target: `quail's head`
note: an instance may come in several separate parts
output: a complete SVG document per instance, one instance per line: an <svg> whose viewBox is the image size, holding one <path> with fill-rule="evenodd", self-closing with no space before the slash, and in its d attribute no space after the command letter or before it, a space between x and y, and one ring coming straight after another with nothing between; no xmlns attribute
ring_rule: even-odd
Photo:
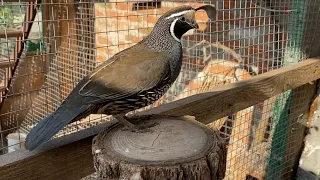
<svg viewBox="0 0 320 180"><path fill-rule="evenodd" d="M181 7L174 8L168 11L163 15L161 16L155 26L155 28L160 27L158 28L164 29L162 28L168 29L175 40L180 41L181 38L183 34L184 34L191 29L198 28L198 24L196 22L195 17L195 13L196 11L190 6L179 6Z"/></svg>
<svg viewBox="0 0 320 180"><path fill-rule="evenodd" d="M196 29L198 28L198 24L196 22L195 15L196 11L200 10L201 9L206 11L208 15L213 14L215 14L215 8L208 5L204 5L204 6L194 9L193 7L189 6L180 6L172 9L168 11L163 15L161 16L156 24L154 29L166 31L166 32L169 31L172 36L176 41L180 42L181 39L183 35L184 34L191 29Z"/></svg>

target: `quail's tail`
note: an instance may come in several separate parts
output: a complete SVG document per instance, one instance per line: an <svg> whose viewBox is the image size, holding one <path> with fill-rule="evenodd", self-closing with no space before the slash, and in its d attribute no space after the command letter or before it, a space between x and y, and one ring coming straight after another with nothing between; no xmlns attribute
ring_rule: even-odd
<svg viewBox="0 0 320 180"><path fill-rule="evenodd" d="M64 127L85 110L85 106L81 106L81 105L73 107L67 107L67 105L63 104L57 109L57 110L45 118L43 119L28 133L25 144L26 149L31 150L33 150L39 146L43 145L46 142L50 139Z"/></svg>

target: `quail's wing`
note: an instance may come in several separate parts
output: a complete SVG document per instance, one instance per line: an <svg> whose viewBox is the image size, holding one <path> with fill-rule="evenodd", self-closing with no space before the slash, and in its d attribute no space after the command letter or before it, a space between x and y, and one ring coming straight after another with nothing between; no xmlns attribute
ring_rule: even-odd
<svg viewBox="0 0 320 180"><path fill-rule="evenodd" d="M170 69L166 54L159 52L147 51L143 51L128 49L128 50L114 56L113 59L100 66L92 73L88 77L87 81L79 91L80 95L89 97L85 103L96 103L120 99L152 88L164 79L170 77Z"/></svg>

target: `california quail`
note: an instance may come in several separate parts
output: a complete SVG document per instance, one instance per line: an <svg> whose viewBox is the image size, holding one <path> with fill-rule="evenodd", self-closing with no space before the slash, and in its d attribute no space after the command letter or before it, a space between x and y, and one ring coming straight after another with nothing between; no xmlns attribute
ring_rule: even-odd
<svg viewBox="0 0 320 180"><path fill-rule="evenodd" d="M32 150L46 142L65 126L71 122L79 120L91 114L105 114L112 115L127 127L133 130L139 129L125 119L126 113L149 105L159 99L169 88L176 79L179 74L182 63L182 48L181 41L182 35L191 29L198 28L195 18L195 9L189 6L180 6L169 11L159 18L152 31L147 37L135 45L118 53L100 65L92 72L78 83L78 84L57 110L42 120L31 130L26 139L25 148Z"/></svg>

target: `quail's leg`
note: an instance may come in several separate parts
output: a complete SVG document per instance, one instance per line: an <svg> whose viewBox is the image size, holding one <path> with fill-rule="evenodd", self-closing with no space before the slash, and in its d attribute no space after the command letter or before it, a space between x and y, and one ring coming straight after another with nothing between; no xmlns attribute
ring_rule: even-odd
<svg viewBox="0 0 320 180"><path fill-rule="evenodd" d="M150 126L140 125L135 125L130 122L129 122L127 117L123 115L114 115L114 116L117 120L124 125L126 126L122 129L125 130L129 130L133 132L141 132L139 133L148 132L152 132L152 129L151 131Z"/></svg>
<svg viewBox="0 0 320 180"><path fill-rule="evenodd" d="M155 126L159 124L158 122L154 122L142 121L142 125L141 123L138 125L134 125L140 129L150 129L147 131L152 131L150 128ZM130 118L126 116L124 116L125 119L130 122L130 119L136 119L134 118ZM143 119L141 119L140 117L140 120L147 120L142 118Z"/></svg>

